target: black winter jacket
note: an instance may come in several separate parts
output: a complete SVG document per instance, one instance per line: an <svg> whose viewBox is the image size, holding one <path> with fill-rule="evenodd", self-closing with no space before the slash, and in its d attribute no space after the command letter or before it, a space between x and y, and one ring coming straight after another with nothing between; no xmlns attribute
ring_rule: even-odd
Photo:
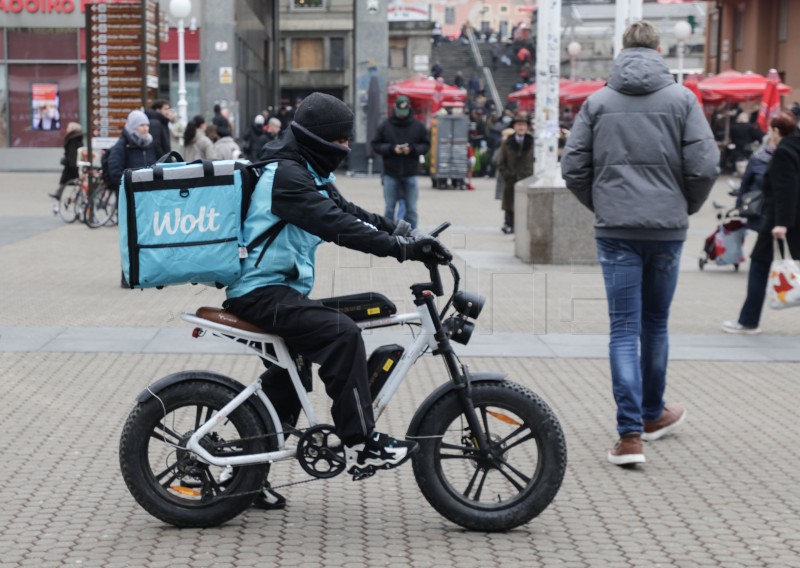
<svg viewBox="0 0 800 568"><path fill-rule="evenodd" d="M157 158L158 158L171 151L171 143L169 127L169 119L162 114L151 109L146 109L145 113L150 120L150 127L149 131L153 138L153 145Z"/></svg>
<svg viewBox="0 0 800 568"><path fill-rule="evenodd" d="M788 228L786 238L793 259L800 259L800 136L785 137L778 145L764 179L763 193L765 198L763 210L764 223L761 228L758 240L752 252L752 258L764 262L770 262L773 257L771 230L776 226L784 226Z"/></svg>
<svg viewBox="0 0 800 568"><path fill-rule="evenodd" d="M127 132L123 130L123 134L110 150L108 161L110 179L114 188L118 188L123 174L126 169L132 169L150 166L155 163L158 158L155 151L154 142L145 147L140 147L134 143Z"/></svg>
<svg viewBox="0 0 800 568"><path fill-rule="evenodd" d="M394 177L406 177L417 176L419 169L419 156L427 153L430 147L430 143L427 131L424 125L412 116L402 119L392 116L383 122L378 128L375 138L371 141L373 151L383 157L383 174ZM398 154L394 152L395 145L408 144L411 149L409 154Z"/></svg>
<svg viewBox="0 0 800 568"><path fill-rule="evenodd" d="M80 176L77 163L78 157L78 149L83 145L83 131L73 131L66 136L64 142L64 156L65 162L59 184L64 184Z"/></svg>
<svg viewBox="0 0 800 568"><path fill-rule="evenodd" d="M396 225L384 217L367 211L346 200L331 182L324 186L330 197L324 196L314 182L309 166L323 179L330 176L330 171L318 171L312 164L323 159L317 155L325 153L324 147L312 148L306 143L301 149L294 132L290 127L278 140L266 146L264 158L268 160L280 160L272 186L272 212L283 220L323 239L351 249L380 256L398 256L400 252L396 238L391 235Z"/></svg>

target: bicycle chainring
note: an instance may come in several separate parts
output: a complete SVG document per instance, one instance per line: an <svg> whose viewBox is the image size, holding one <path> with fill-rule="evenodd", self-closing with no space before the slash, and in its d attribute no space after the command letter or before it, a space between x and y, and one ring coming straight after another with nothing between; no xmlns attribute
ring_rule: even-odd
<svg viewBox="0 0 800 568"><path fill-rule="evenodd" d="M334 477L345 470L346 464L343 445L334 432L334 426L322 424L306 429L300 437L297 448L296 457L302 469L315 478L325 479Z"/></svg>

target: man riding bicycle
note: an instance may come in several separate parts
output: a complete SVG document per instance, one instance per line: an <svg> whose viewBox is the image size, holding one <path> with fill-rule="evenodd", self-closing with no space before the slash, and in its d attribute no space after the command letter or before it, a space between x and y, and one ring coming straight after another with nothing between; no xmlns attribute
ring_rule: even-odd
<svg viewBox="0 0 800 568"><path fill-rule="evenodd" d="M344 103L329 94L313 93L301 103L290 126L281 138L265 146L262 156L271 162L266 165L256 186L244 225L244 239L249 243L273 227L272 237L253 249L243 263L242 275L227 291L226 310L266 331L283 337L292 351L320 365L319 373L333 402L332 415L336 431L344 446L347 472L357 479L369 476L377 470L394 468L408 460L419 447L415 442L400 441L375 431L368 380L366 351L359 327L348 316L307 297L314 285L315 248L324 241L377 256L444 264L452 259L450 252L434 238L417 233L402 237L393 222L347 201L334 186L333 172L348 155L354 115ZM266 373L262 389L275 404L283 424L295 426L301 405L286 373ZM257 506L269 508L283 507L285 500L268 489L256 502Z"/></svg>

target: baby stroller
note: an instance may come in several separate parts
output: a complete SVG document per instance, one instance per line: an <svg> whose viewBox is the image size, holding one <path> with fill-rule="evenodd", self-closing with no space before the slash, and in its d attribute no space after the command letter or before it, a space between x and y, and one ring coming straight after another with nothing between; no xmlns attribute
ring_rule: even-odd
<svg viewBox="0 0 800 568"><path fill-rule="evenodd" d="M743 247L746 231L745 221L738 217L738 212L736 208L731 209L723 213L724 206L714 202L713 207L718 210L717 217L719 222L715 231L706 238L703 249L703 255L698 262L700 270L704 269L705 264L713 261L718 265L733 265L734 270L738 272L740 264L744 262Z"/></svg>

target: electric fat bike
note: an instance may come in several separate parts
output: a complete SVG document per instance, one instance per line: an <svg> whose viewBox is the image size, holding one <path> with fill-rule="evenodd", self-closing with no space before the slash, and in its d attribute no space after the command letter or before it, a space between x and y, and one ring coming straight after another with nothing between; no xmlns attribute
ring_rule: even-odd
<svg viewBox="0 0 800 568"><path fill-rule="evenodd" d="M405 436L421 445L412 460L414 476L424 497L443 517L467 529L479 531L505 531L526 523L546 509L560 489L567 463L566 441L557 416L537 394L496 372L473 372L459 361L450 341L467 345L485 301L482 296L459 290L460 276L455 266L449 264L455 285L442 311L437 310L436 297L445 296L438 265L427 265L431 281L410 286L417 311L398 315L395 305L381 294L369 293L325 299L324 303L352 317L363 329L407 325L416 331L409 346L387 345L374 350L367 364L376 422L417 360L428 351L442 359L447 380L426 397L413 416ZM179 527L207 527L222 524L244 511L262 490L272 462L295 459L312 478L329 479L345 471L344 449L332 425L319 423L306 390L310 383L306 368L290 352L284 341L222 310L206 307L180 317L195 326L194 337L207 333L246 345L269 366L266 372L287 371L309 426L301 430L281 423L274 405L261 388L263 374L246 386L232 378L208 371L186 371L168 375L145 388L139 395L122 431L119 454L122 475L136 502L158 519ZM436 235L449 226L446 222L432 234Z"/></svg>

